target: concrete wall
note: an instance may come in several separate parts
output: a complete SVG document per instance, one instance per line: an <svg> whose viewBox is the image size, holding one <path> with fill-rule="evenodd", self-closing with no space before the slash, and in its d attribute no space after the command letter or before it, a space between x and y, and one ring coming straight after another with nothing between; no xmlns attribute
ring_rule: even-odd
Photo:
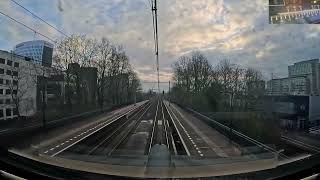
<svg viewBox="0 0 320 180"><path fill-rule="evenodd" d="M311 124L314 121L320 121L320 96L310 96L309 107L309 120Z"/></svg>
<svg viewBox="0 0 320 180"><path fill-rule="evenodd" d="M5 69L5 74L1 75L1 79L4 79L4 81L9 80L12 84L4 84L0 85L0 88L6 90L6 89L17 90L17 95L13 97L18 100L19 106L19 112L21 116L30 116L34 115L37 111L37 90L38 86L37 79L39 76L43 76L48 77L54 72L52 68L43 66L37 63L31 62L32 61L27 61L25 57L14 55L8 52L4 51L0 51L0 58L5 59L6 63L4 64L0 64L0 68ZM0 99L11 99L12 104L4 104L0 105L0 107L4 112L7 109L12 109L12 112L16 108L16 104L12 98L12 94L8 95L4 94L0 95ZM6 74L7 70L18 72L18 76L12 76ZM8 119L15 118L16 116L5 117L0 119ZM12 63L11 66L6 64L9 59ZM19 63L19 66L17 67L14 66L14 63ZM17 85L13 85L13 81L17 81Z"/></svg>

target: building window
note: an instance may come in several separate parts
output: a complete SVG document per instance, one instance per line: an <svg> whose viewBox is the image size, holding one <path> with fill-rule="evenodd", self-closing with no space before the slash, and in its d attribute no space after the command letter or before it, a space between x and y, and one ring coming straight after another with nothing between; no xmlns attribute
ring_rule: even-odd
<svg viewBox="0 0 320 180"><path fill-rule="evenodd" d="M17 90L13 90L12 93L12 94L17 95Z"/></svg>
<svg viewBox="0 0 320 180"><path fill-rule="evenodd" d="M6 99L5 102L5 104L11 104L11 99Z"/></svg>
<svg viewBox="0 0 320 180"><path fill-rule="evenodd" d="M19 63L18 62L14 62L14 67L19 67Z"/></svg>
<svg viewBox="0 0 320 180"><path fill-rule="evenodd" d="M7 75L11 75L12 73L12 71L11 70L7 70L6 73Z"/></svg>
<svg viewBox="0 0 320 180"><path fill-rule="evenodd" d="M10 80L6 80L6 85L10 85Z"/></svg>
<svg viewBox="0 0 320 180"><path fill-rule="evenodd" d="M16 71L12 71L12 75L14 76L18 76L18 72Z"/></svg>
<svg viewBox="0 0 320 180"><path fill-rule="evenodd" d="M5 64L5 59L1 58L0 59L0 64Z"/></svg>
<svg viewBox="0 0 320 180"><path fill-rule="evenodd" d="M2 79L0 79L0 84L3 84L4 82L4 80Z"/></svg>
<svg viewBox="0 0 320 180"><path fill-rule="evenodd" d="M12 66L12 61L8 60L7 63L7 65Z"/></svg>
<svg viewBox="0 0 320 180"><path fill-rule="evenodd" d="M0 89L0 95L3 95L3 89Z"/></svg>
<svg viewBox="0 0 320 180"><path fill-rule="evenodd" d="M0 99L0 104L4 104L4 99Z"/></svg>
<svg viewBox="0 0 320 180"><path fill-rule="evenodd" d="M0 74L4 74L4 69L1 69L0 67Z"/></svg>
<svg viewBox="0 0 320 180"><path fill-rule="evenodd" d="M18 85L18 81L17 80L13 80L13 85Z"/></svg>
<svg viewBox="0 0 320 180"><path fill-rule="evenodd" d="M9 109L6 109L6 116L11 116L11 109L7 108Z"/></svg>
<svg viewBox="0 0 320 180"><path fill-rule="evenodd" d="M11 90L10 89L6 89L6 95L7 95L11 94Z"/></svg>
<svg viewBox="0 0 320 180"><path fill-rule="evenodd" d="M3 113L3 109L0 109L0 118L3 118L4 117Z"/></svg>
<svg viewBox="0 0 320 180"><path fill-rule="evenodd" d="M18 113L17 112L17 108L14 108L13 111L13 115L17 115Z"/></svg>

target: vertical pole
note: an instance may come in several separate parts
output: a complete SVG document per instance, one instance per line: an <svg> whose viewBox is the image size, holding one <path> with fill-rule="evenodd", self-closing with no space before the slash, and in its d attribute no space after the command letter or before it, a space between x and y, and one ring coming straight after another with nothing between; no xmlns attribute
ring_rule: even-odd
<svg viewBox="0 0 320 180"><path fill-rule="evenodd" d="M157 64L158 80L158 87L160 93L160 87L159 83L160 85L159 72L159 57L158 42L158 27L157 12L157 0L155 0L155 17L156 33L156 39L157 47L156 45L157 49L157 55L156 53L157 57Z"/></svg>
<svg viewBox="0 0 320 180"><path fill-rule="evenodd" d="M46 128L46 113L45 115L46 107L46 86L47 86L45 77L43 75L42 80L42 87L43 85L42 90L42 115L43 123L43 127Z"/></svg>
<svg viewBox="0 0 320 180"><path fill-rule="evenodd" d="M169 92L168 90L169 94L168 92L169 96L168 98L169 102L169 106L170 104L170 98L171 100L170 95L171 97L170 92L171 89L170 84L170 80L169 82Z"/></svg>
<svg viewBox="0 0 320 180"><path fill-rule="evenodd" d="M159 64L159 56L158 39L158 28L157 11L157 0L154 0L154 4L152 10L153 12L154 10L154 14L155 30L155 36L156 52L156 57L157 71L158 87L158 92L160 95L160 85Z"/></svg>

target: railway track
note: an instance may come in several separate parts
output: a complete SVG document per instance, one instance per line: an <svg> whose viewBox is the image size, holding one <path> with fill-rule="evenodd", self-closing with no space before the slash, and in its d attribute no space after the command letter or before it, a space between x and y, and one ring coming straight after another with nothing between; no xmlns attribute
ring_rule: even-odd
<svg viewBox="0 0 320 180"><path fill-rule="evenodd" d="M171 153L172 154L176 155L177 153L176 149L176 145L173 138L172 134L173 130L171 129L175 127L171 127L169 122L172 121L172 120L168 114L167 109L163 107L165 106L162 100L158 100L157 105L155 117L152 125L152 129L150 133L150 137L149 140L145 154L150 154L152 147L157 144L160 145L165 145Z"/></svg>
<svg viewBox="0 0 320 180"><path fill-rule="evenodd" d="M172 113L162 99L158 98L157 99L150 101L138 108L136 110L121 116L115 120L93 133L82 139L78 142L70 146L55 154L56 155L67 157L75 154L86 155L104 156L121 155L126 155L130 154L130 150L126 150L130 145L135 144L133 141L140 137L140 142L144 142L137 145L142 147L133 147L134 151L135 150L140 148L143 153L142 155L149 155L153 146L158 145L165 145L169 151L171 155L190 155L182 137L180 134L179 123L172 117ZM153 115L152 119L148 119ZM139 132L143 129L143 133ZM144 133L144 136L140 135Z"/></svg>
<svg viewBox="0 0 320 180"><path fill-rule="evenodd" d="M315 153L320 153L320 148L306 143L299 140L295 139L285 136L284 137L282 134L281 139L284 141L288 143L296 146L302 148L300 149L304 149Z"/></svg>
<svg viewBox="0 0 320 180"><path fill-rule="evenodd" d="M158 153L157 147L172 155L193 156L203 156L212 153L207 151L197 153L195 149L198 150L189 135L186 130L191 131L186 124L184 124L182 115L179 117L177 110L167 102L162 100L160 97L149 101L142 105L137 107L133 110L120 115L110 120L105 124L85 137L80 139L76 142L54 154L62 157L71 158L75 155L81 155L103 157L136 156L134 155L148 156L152 155L156 152ZM302 146L307 146L301 142L293 142ZM197 144L200 148L205 148L203 144ZM281 153L279 153L280 158L286 159ZM258 144L264 148L269 148L260 144ZM318 148L316 152L320 152ZM314 147L308 147L315 149Z"/></svg>
<svg viewBox="0 0 320 180"><path fill-rule="evenodd" d="M174 125L175 123L173 118L171 117L165 104L161 99L156 99L150 107L153 106L153 107L149 109L147 114L154 114L153 118L148 116L139 119L136 125L126 134L120 140L118 145L114 149L110 155L113 153L117 155L126 154L130 153L130 148L135 150L140 149L143 153L139 155L150 155L152 148L156 145L165 145L171 154L172 155L186 155L186 150L181 150L185 148L180 146L183 141L177 135L179 130ZM148 136L136 137L139 133L141 129L145 129L142 133ZM147 128L146 122L150 122L151 122ZM129 145L135 144L133 148ZM144 144L145 145L142 147L138 145ZM128 150L123 153L126 148ZM148 121L149 117L152 119ZM138 137L141 140L137 140ZM140 144L135 143L136 142L139 142ZM179 151L176 149L180 149ZM114 152L119 152L115 153Z"/></svg>
<svg viewBox="0 0 320 180"><path fill-rule="evenodd" d="M56 155L64 156L67 155L73 154L94 155L100 155L105 153L109 150L108 149L110 143L120 132L124 132L124 130L134 122L134 119L144 112L144 110L150 106L150 101L134 111L125 114L120 116L120 118L118 118L89 136L84 139L83 139L75 144Z"/></svg>

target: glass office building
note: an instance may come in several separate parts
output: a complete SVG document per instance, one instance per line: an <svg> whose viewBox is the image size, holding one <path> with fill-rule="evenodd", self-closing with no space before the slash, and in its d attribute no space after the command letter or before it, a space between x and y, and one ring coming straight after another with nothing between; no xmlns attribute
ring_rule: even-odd
<svg viewBox="0 0 320 180"><path fill-rule="evenodd" d="M288 67L288 72L289 76L285 78L275 79L270 80L267 85L268 86L267 91L269 95L320 95L320 68L319 59L311 59L313 60L302 61Z"/></svg>
<svg viewBox="0 0 320 180"><path fill-rule="evenodd" d="M14 53L19 55L31 58L33 61L44 66L50 67L52 64L53 46L54 45L46 41L41 40L37 40L35 41L31 41L23 42L15 46L14 51Z"/></svg>

